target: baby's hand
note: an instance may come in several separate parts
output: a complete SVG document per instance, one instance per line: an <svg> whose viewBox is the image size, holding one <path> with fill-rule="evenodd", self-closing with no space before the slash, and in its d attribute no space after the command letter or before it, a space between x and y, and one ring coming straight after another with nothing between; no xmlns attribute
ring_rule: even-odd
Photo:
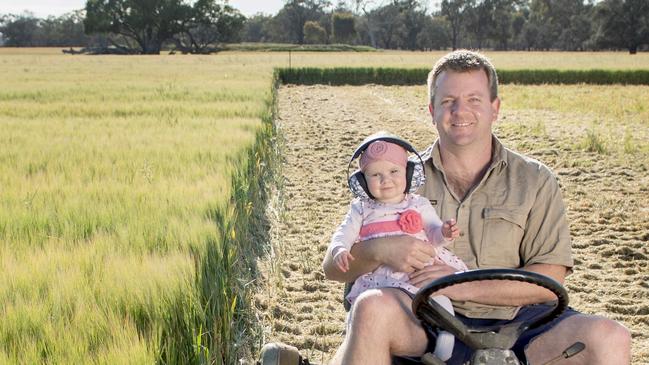
<svg viewBox="0 0 649 365"><path fill-rule="evenodd" d="M340 271L345 272L349 271L349 262L355 259L347 249L341 248L334 255L334 262Z"/></svg>
<svg viewBox="0 0 649 365"><path fill-rule="evenodd" d="M451 219L444 222L444 223L442 227L442 235L446 240L450 241L456 239L460 234L460 230L457 226L455 219Z"/></svg>

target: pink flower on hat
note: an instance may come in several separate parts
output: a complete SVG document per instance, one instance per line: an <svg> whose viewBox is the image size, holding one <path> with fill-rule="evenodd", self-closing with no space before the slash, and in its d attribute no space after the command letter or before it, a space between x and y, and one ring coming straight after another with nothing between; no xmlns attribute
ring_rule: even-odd
<svg viewBox="0 0 649 365"><path fill-rule="evenodd" d="M373 162L381 160L388 161L401 166L406 167L408 159L406 150L401 146L397 144L380 140L371 143L362 154L360 158L359 163L361 170L364 170L366 166Z"/></svg>
<svg viewBox="0 0 649 365"><path fill-rule="evenodd" d="M406 233L413 234L417 233L423 229L422 218L419 212L415 210L410 209L405 211L401 213L398 219L398 224L402 231Z"/></svg>
<svg viewBox="0 0 649 365"><path fill-rule="evenodd" d="M388 146L386 142L382 141L377 141L373 143L367 148L366 154L367 153L369 158L375 159L379 159L382 155L386 153L388 149Z"/></svg>

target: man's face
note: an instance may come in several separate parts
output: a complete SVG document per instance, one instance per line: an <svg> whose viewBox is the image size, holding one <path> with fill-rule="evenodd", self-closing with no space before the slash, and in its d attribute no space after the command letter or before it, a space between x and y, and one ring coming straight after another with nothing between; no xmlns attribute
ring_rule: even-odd
<svg viewBox="0 0 649 365"><path fill-rule="evenodd" d="M436 88L434 104L430 106L430 111L439 134L440 142L448 146L462 147L485 143L490 143L492 123L497 119L500 102L498 98L491 102L487 74L481 70L464 72L443 71L436 80Z"/></svg>

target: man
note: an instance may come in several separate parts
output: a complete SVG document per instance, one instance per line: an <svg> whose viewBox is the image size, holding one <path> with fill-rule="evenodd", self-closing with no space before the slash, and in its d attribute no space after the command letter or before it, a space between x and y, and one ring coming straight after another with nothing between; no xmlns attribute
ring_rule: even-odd
<svg viewBox="0 0 649 365"><path fill-rule="evenodd" d="M497 120L500 104L497 88L497 75L491 63L481 54L468 51L455 51L439 60L429 75L429 110L440 137L428 152L425 168L427 182L420 193L430 199L443 220L456 219L463 234L449 248L471 268L518 268L543 274L563 283L572 266L569 231L558 183L548 168L539 162L508 150L492 134L493 123ZM420 356L431 347L434 336L426 332L411 312L411 297L396 289L386 288L367 292L358 298L350 313L346 337L333 360L334 364L389 364L392 355ZM569 310L560 318L536 331L524 333L514 348L519 357L526 356L530 364L544 364L578 340L587 345L583 352L561 363L568 364L628 364L630 360L630 335L627 329L614 321ZM484 281L454 286L439 292L453 299L459 319L471 324L533 317L547 308L542 305L531 305L556 299L549 291L530 284L505 281ZM345 274L336 268L328 251L322 265L328 278L346 283L384 263L399 271L411 272L411 284L421 287L440 277L454 273L451 268L440 263L425 265L435 253L430 245L406 235L356 243L351 251L355 259ZM461 363L470 359L470 351L456 341L454 353L448 363Z"/></svg>

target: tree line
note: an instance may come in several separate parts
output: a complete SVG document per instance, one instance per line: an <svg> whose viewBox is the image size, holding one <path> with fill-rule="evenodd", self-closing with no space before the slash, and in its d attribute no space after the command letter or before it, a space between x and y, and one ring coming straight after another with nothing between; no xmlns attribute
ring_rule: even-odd
<svg viewBox="0 0 649 365"><path fill-rule="evenodd" d="M435 9L428 9L421 0L340 0L335 5L329 0L287 0L276 15L258 14L247 18L225 2L214 0L200 0L189 2L185 0L88 0L84 9L58 17L38 18L29 13L0 15L0 33L5 46L86 46L126 53L157 54L162 48L189 53L207 53L217 51L224 43L241 42L260 42L306 44L324 44L339 43L370 46L385 49L421 50L457 48L508 50L627 50L631 53L649 49L649 0L445 0L438 2Z"/></svg>

